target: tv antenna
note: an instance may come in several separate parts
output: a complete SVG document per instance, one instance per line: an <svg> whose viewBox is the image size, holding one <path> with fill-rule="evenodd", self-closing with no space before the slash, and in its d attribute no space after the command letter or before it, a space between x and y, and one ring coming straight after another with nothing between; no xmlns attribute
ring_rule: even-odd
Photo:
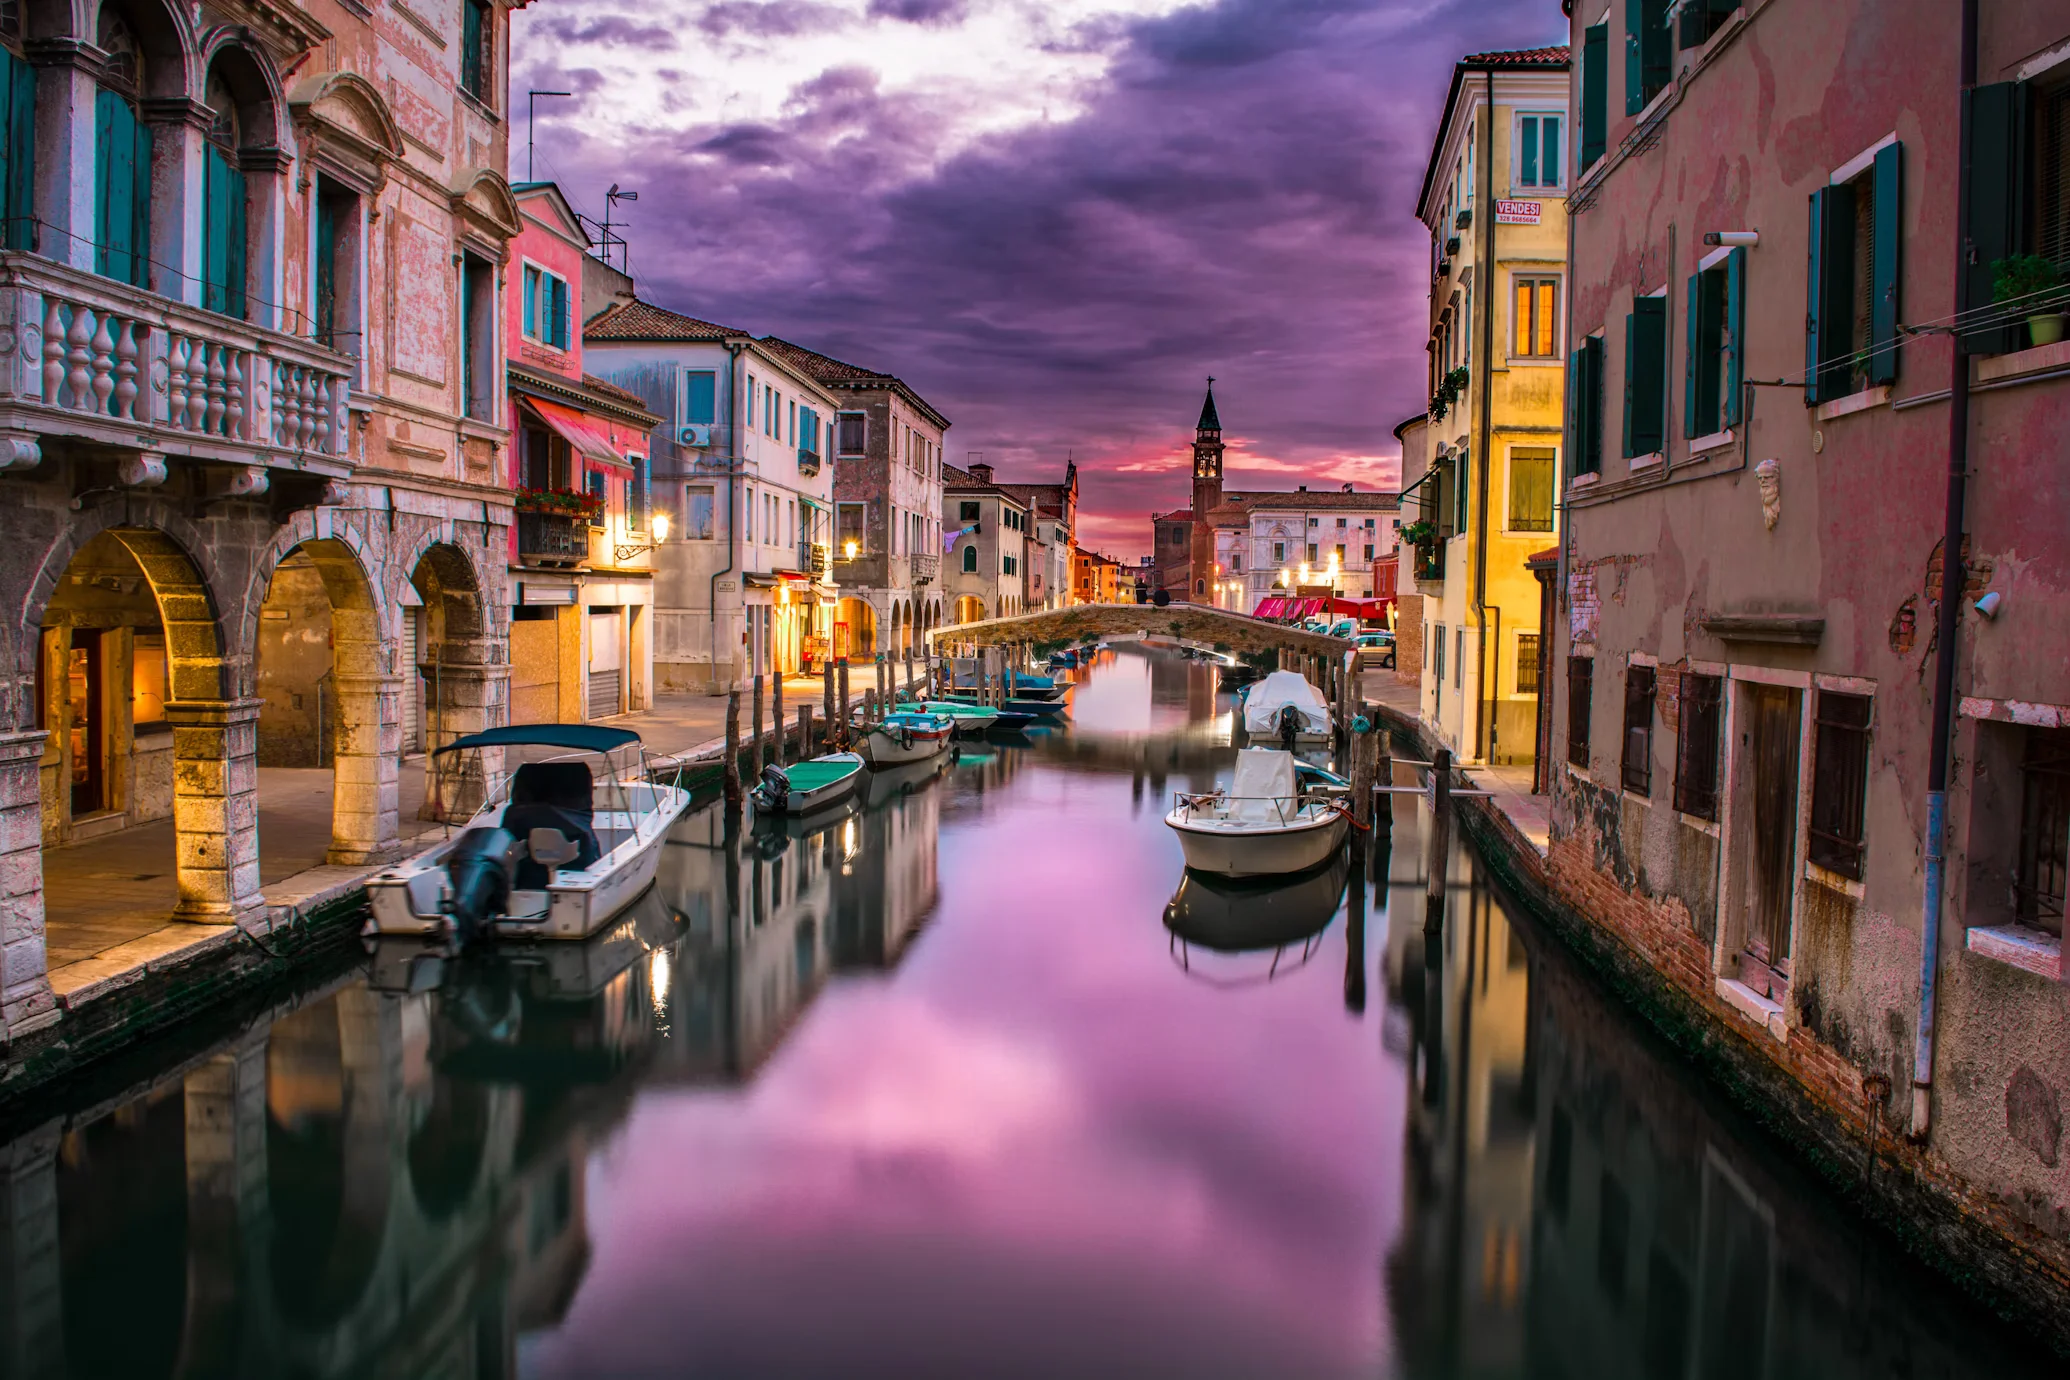
<svg viewBox="0 0 2070 1380"><path fill-rule="evenodd" d="M534 139L533 132L536 113L536 100L541 97L558 98L572 98L573 92L553 90L533 90L528 92L527 135L527 182L534 181Z"/></svg>

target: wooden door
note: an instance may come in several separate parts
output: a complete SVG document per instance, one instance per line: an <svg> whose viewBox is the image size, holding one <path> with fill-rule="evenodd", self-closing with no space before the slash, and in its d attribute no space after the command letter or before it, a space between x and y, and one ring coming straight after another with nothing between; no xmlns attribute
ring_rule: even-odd
<svg viewBox="0 0 2070 1380"><path fill-rule="evenodd" d="M68 664L68 727L71 776L71 814L76 818L106 809L105 766L106 751L101 633L76 627L72 630Z"/></svg>
<svg viewBox="0 0 2070 1380"><path fill-rule="evenodd" d="M1748 953L1786 978L1788 968L1797 829L1802 691L1754 684L1748 687L1749 724L1746 742L1746 763L1751 776L1751 807L1748 888Z"/></svg>

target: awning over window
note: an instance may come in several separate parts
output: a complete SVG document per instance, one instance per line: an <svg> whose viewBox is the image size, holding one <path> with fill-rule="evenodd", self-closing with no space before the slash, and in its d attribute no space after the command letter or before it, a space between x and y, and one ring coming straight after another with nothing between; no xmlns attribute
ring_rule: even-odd
<svg viewBox="0 0 2070 1380"><path fill-rule="evenodd" d="M630 471L634 468L630 461L613 447L608 428L603 424L574 409L526 395L520 402L541 421L567 441L574 450L589 462Z"/></svg>
<svg viewBox="0 0 2070 1380"><path fill-rule="evenodd" d="M1252 616L1264 619L1277 619L1281 617L1287 600L1282 597L1273 596L1262 599L1254 610Z"/></svg>

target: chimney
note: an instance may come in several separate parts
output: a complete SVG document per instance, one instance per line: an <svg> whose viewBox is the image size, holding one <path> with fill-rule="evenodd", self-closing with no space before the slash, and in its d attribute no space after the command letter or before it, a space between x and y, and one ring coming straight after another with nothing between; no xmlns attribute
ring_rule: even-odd
<svg viewBox="0 0 2070 1380"><path fill-rule="evenodd" d="M1346 483L1342 485L1342 492L1349 494L1354 492L1354 488L1352 483Z"/></svg>
<svg viewBox="0 0 2070 1380"><path fill-rule="evenodd" d="M989 485L993 484L993 469L991 465L984 463L973 463L968 466L970 474L978 484Z"/></svg>
<svg viewBox="0 0 2070 1380"><path fill-rule="evenodd" d="M1304 484L1298 486L1298 491L1304 493L1308 491L1308 486Z"/></svg>

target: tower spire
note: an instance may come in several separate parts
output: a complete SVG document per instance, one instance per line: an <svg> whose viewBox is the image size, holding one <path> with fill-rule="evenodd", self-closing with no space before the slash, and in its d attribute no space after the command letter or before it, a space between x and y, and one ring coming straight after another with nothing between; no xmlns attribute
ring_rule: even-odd
<svg viewBox="0 0 2070 1380"><path fill-rule="evenodd" d="M1214 376L1208 376L1206 396L1196 429L1203 434L1211 432L1219 434L1221 427L1213 393Z"/></svg>

